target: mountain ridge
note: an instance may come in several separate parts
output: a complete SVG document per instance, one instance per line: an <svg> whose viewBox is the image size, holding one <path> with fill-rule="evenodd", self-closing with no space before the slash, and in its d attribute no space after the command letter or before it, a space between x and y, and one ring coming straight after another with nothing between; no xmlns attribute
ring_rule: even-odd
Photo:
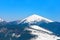
<svg viewBox="0 0 60 40"><path fill-rule="evenodd" d="M28 17L24 19L17 21L8 22L4 24L4 23L2 23L3 25L0 26L0 40L49 40L47 39L52 40L60 40L60 31L59 33L60 29L60 23L59 22L55 22L49 19L39 16L34 14L34 15Z"/></svg>

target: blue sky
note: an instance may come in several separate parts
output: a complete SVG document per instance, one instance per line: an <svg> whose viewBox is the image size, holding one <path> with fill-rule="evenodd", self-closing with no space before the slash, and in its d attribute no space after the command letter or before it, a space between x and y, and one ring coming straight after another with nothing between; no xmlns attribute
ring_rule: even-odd
<svg viewBox="0 0 60 40"><path fill-rule="evenodd" d="M0 0L0 17L4 19L5 20L9 21L18 20L26 17L33 14L41 15L42 16L50 19L55 21L59 21L60 23L60 0Z"/></svg>

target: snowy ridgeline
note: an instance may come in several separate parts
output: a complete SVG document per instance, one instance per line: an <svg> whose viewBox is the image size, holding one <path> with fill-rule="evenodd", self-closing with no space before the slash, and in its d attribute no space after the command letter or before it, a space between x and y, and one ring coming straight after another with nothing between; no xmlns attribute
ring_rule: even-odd
<svg viewBox="0 0 60 40"><path fill-rule="evenodd" d="M31 27L29 28L24 29L27 30L31 31L31 35L32 34L37 36L31 39L32 40L55 40L60 39L60 37L57 37L55 34L54 36L52 32L47 30L35 25L31 25L33 26L29 26Z"/></svg>

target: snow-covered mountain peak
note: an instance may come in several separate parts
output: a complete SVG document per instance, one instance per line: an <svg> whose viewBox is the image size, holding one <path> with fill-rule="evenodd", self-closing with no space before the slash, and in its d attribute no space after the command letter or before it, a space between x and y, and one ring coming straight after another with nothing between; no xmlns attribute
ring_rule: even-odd
<svg viewBox="0 0 60 40"><path fill-rule="evenodd" d="M42 21L49 22L53 22L53 21L43 17L35 14L33 15L32 15L22 20L23 21L31 23L32 22L37 22Z"/></svg>
<svg viewBox="0 0 60 40"><path fill-rule="evenodd" d="M1 17L0 20L0 22L3 22L4 21Z"/></svg>

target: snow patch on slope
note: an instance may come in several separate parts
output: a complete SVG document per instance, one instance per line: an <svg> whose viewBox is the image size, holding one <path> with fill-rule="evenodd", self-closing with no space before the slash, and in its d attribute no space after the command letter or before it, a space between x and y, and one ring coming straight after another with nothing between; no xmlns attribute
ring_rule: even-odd
<svg viewBox="0 0 60 40"><path fill-rule="evenodd" d="M30 28L26 28L25 30L28 30L32 32L29 34L38 35L34 38L30 39L31 40L56 40L60 38L60 37L58 37L52 34L53 33L40 27L35 25L31 25L33 26L30 26Z"/></svg>
<svg viewBox="0 0 60 40"><path fill-rule="evenodd" d="M18 35L14 33L13 32L12 37L20 38L18 37L22 36L20 34Z"/></svg>
<svg viewBox="0 0 60 40"><path fill-rule="evenodd" d="M29 27L36 29L37 30L42 30L49 33L53 33L52 32L42 28L43 27L41 27L34 25Z"/></svg>

